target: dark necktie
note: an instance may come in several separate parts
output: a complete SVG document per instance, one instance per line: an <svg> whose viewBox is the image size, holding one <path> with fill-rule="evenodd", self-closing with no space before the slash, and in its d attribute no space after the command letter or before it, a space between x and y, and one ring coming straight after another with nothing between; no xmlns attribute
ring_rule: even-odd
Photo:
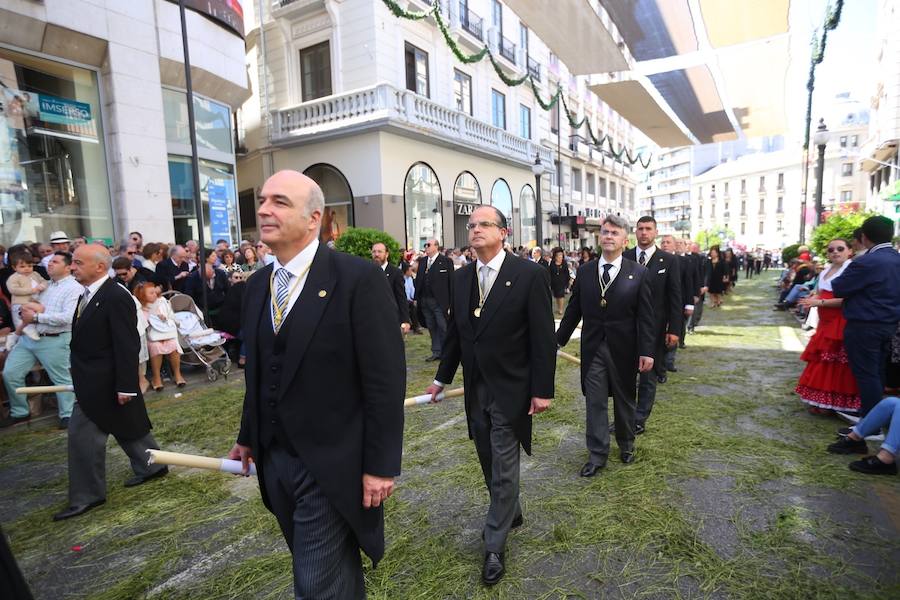
<svg viewBox="0 0 900 600"><path fill-rule="evenodd" d="M643 266L645 265L646 261L646 255L645 251L642 250L639 257L639 264Z"/></svg>
<svg viewBox="0 0 900 600"><path fill-rule="evenodd" d="M604 286L609 285L611 278L609 272L613 265L612 263L607 263L602 266L604 270L601 277L601 280Z"/></svg>

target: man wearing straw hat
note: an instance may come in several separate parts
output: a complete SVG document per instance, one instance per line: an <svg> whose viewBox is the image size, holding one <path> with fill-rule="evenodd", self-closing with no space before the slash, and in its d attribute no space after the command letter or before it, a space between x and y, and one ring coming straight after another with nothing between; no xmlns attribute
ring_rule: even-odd
<svg viewBox="0 0 900 600"><path fill-rule="evenodd" d="M549 271L537 263L521 259L503 250L508 230L506 218L496 207L483 206L474 210L468 221L469 242L479 258L453 274L450 320L440 365L433 384L425 390L435 401L445 385L452 381L459 365L463 366L466 412L470 436L474 442L490 497L490 503L483 533L485 553L481 580L487 585L495 585L505 573L504 553L509 530L524 523L519 498L520 446L530 455L531 449L532 416L548 409L554 394L556 351L549 285Z"/></svg>
<svg viewBox="0 0 900 600"><path fill-rule="evenodd" d="M241 460L246 474L251 459L255 460L264 505L275 515L292 555L295 598L365 598L360 548L377 564L384 552L383 502L393 491L393 480L400 472L406 368L396 306L384 272L372 263L332 250L318 241L325 198L317 183L296 171L279 171L266 181L259 195L258 220L262 241L274 251L275 260L247 281L243 309L243 331L246 350L246 390L239 436L228 457Z"/></svg>

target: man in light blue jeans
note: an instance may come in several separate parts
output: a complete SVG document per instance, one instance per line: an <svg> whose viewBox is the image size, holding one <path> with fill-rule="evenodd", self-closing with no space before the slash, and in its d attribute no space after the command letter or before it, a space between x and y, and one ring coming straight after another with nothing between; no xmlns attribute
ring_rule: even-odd
<svg viewBox="0 0 900 600"><path fill-rule="evenodd" d="M853 427L847 436L828 446L828 452L839 454L848 454L855 453L868 454L868 449L865 438L876 433L885 426L890 427L877 455L867 456L861 460L850 463L849 468L856 471L868 474L897 474L896 456L900 447L900 397L887 397L882 400L862 419Z"/></svg>
<svg viewBox="0 0 900 600"><path fill-rule="evenodd" d="M78 301L84 289L71 275L71 253L57 251L46 266L52 282L40 296L41 309L36 312L23 307L22 322L35 324L40 338L35 341L23 335L10 352L3 370L3 377L10 400L10 417L0 425L5 426L28 420L31 415L26 395L15 393L16 388L24 386L27 374L37 362L41 364L54 385L72 385L70 370L70 352L71 326ZM74 406L75 396L73 392L58 392L57 397L60 429L66 429Z"/></svg>

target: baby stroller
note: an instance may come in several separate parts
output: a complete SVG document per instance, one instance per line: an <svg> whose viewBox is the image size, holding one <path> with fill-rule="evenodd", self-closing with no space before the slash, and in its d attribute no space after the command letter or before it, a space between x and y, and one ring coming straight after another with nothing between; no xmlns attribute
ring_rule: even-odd
<svg viewBox="0 0 900 600"><path fill-rule="evenodd" d="M183 349L182 364L197 367L205 368L209 382L217 380L220 374L226 378L230 371L232 361L222 347L226 340L222 333L207 327L204 321L202 313L189 295L176 292L165 293L169 301L177 323L179 345Z"/></svg>

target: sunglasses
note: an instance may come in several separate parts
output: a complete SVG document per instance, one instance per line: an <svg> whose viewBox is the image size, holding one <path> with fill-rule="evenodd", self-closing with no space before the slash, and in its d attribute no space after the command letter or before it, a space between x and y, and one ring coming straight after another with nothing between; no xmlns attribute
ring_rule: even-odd
<svg viewBox="0 0 900 600"><path fill-rule="evenodd" d="M126 252L127 255L132 255L132 256L136 254L136 252L132 252L134 251L130 252Z"/></svg>
<svg viewBox="0 0 900 600"><path fill-rule="evenodd" d="M847 248L843 246L839 246L835 247L828 247L826 251L830 253L835 252L841 252L846 250Z"/></svg>

